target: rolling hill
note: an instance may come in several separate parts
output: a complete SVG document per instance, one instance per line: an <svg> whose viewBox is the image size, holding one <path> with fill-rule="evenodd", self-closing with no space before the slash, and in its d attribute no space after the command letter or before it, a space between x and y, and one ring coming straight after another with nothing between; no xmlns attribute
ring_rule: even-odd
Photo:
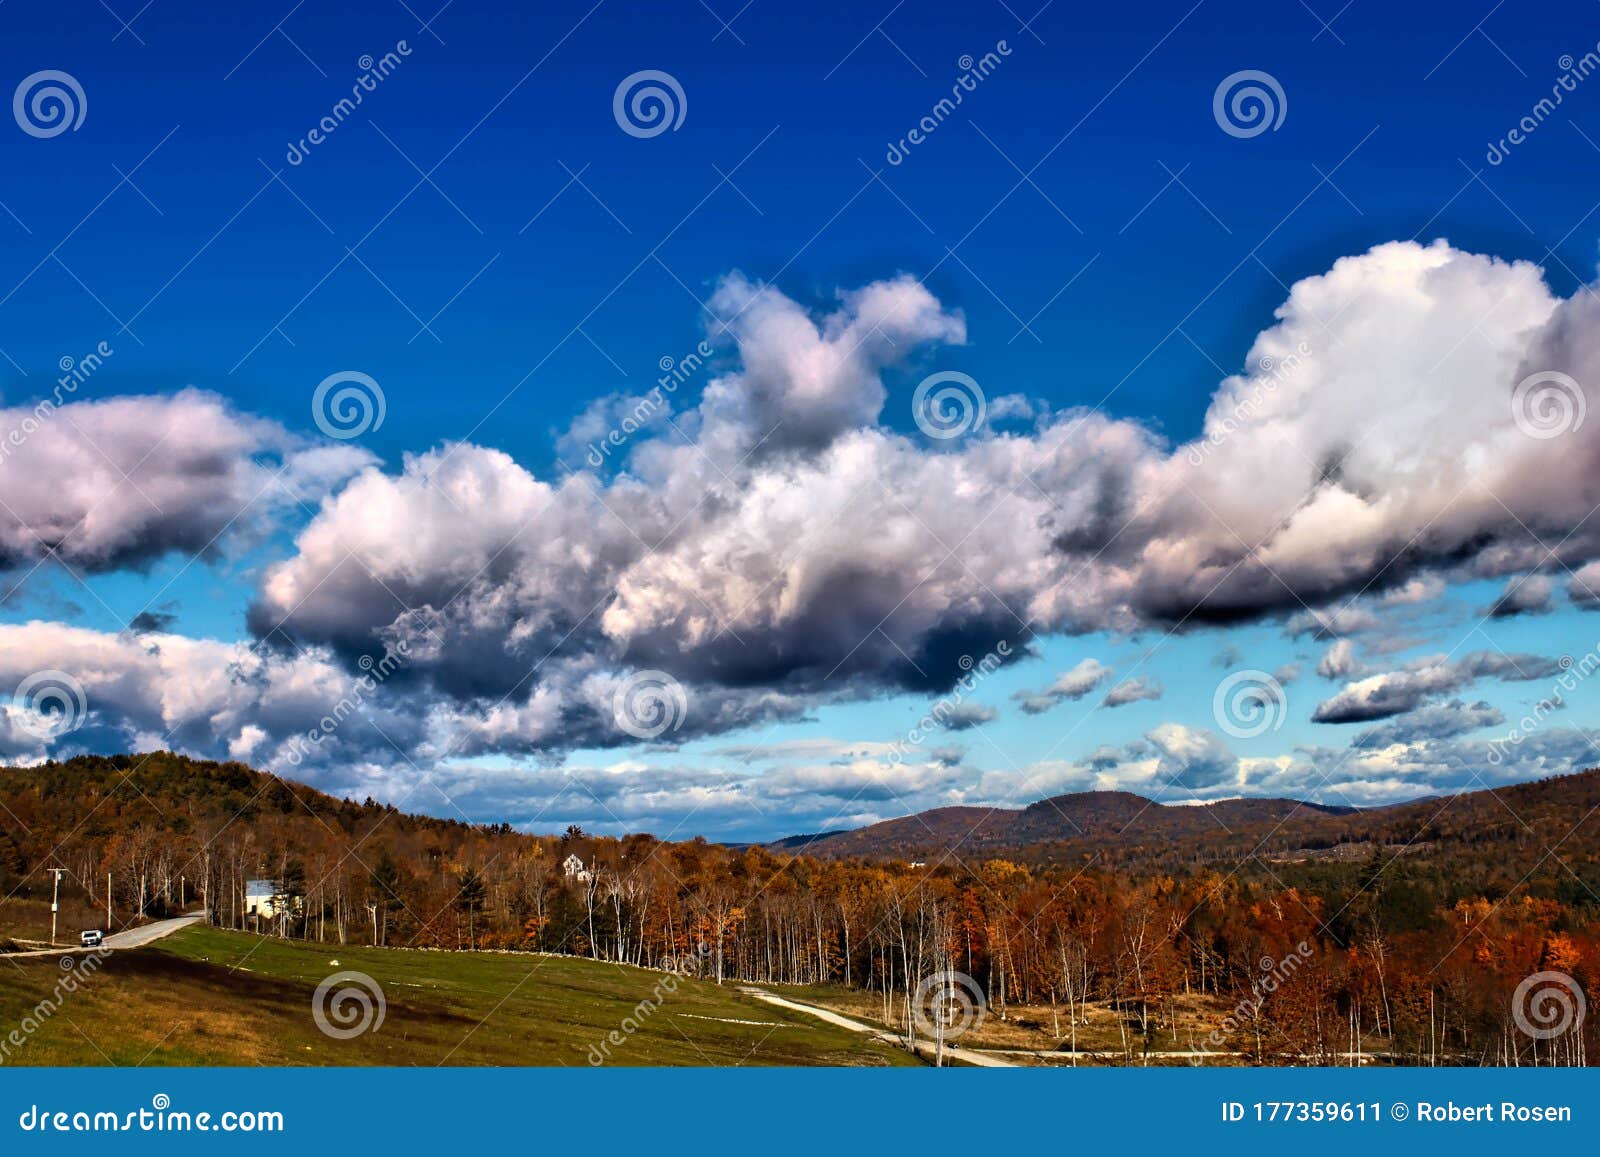
<svg viewBox="0 0 1600 1157"><path fill-rule="evenodd" d="M1247 827L1276 824L1292 818L1348 815L1358 810L1285 799L1234 799L1201 805L1165 805L1130 792L1102 791L1053 796L1019 809L959 807L933 809L859 829L788 837L768 846L775 849L827 858L854 856L924 858L958 847L972 853L1021 850L1037 845L1082 841L1124 846L1226 834Z"/></svg>
<svg viewBox="0 0 1600 1157"><path fill-rule="evenodd" d="M1500 864L1536 864L1551 847L1560 846L1564 860L1595 864L1600 875L1600 769L1565 776L1371 808L1338 807L1284 799L1234 799L1203 805L1165 805L1126 792L1089 792L1048 798L1021 809L939 808L849 831L790 837L771 846L820 859L865 859L971 863L987 857L1003 857L1041 864L1085 863L1168 868L1183 865L1240 863L1251 858L1292 863L1362 859L1381 848L1419 859L1494 855Z"/></svg>

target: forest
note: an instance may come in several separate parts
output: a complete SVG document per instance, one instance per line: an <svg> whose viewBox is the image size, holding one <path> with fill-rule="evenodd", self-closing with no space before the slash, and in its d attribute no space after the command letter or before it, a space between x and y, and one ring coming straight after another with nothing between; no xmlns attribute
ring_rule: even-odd
<svg viewBox="0 0 1600 1157"><path fill-rule="evenodd" d="M711 980L840 987L872 995L888 1023L900 1020L921 978L948 969L975 979L993 1016L1047 1016L1064 1037L1095 1008L1116 1011L1127 1061L1166 1048L1216 1049L1258 1064L1342 1063L1355 1052L1402 1064L1586 1064L1591 1033L1581 995L1600 974L1600 897L1592 887L1600 846L1590 814L1600 799L1600 772L1517 787L1517 823L1491 811L1483 793L1382 812L1314 817L1344 834L1340 845L1308 828L1304 851L1250 849L1247 831L1230 832L1216 854L1097 857L1091 840L1051 857L966 856L958 846L919 864L889 857L816 858L794 849L590 835L576 826L549 836L402 813L373 801L349 802L235 763L212 763L161 753L83 758L0 773L0 947L23 907L50 900L51 868L64 869L63 899L123 924L202 907L216 925L332 944L564 953L659 968L692 953ZM271 881L273 915L246 914L246 883ZM1526 979L1548 973L1570 978L1573 987L1527 991ZM1207 1008L1211 1029L1200 1033L1181 1010ZM1528 1032L1572 1006L1560 1033Z"/></svg>

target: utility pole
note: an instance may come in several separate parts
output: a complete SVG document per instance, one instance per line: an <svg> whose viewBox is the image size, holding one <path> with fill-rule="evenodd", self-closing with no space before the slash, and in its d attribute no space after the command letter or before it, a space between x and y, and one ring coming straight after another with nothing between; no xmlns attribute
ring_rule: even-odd
<svg viewBox="0 0 1600 1157"><path fill-rule="evenodd" d="M109 935L112 930L112 922L113 918L112 909L112 873L108 871L107 876L106 901L106 931Z"/></svg>
<svg viewBox="0 0 1600 1157"><path fill-rule="evenodd" d="M53 874L53 894L51 912L52 918L50 943L53 947L57 941L57 917L59 910L59 889L60 879L66 870L58 868L47 869Z"/></svg>

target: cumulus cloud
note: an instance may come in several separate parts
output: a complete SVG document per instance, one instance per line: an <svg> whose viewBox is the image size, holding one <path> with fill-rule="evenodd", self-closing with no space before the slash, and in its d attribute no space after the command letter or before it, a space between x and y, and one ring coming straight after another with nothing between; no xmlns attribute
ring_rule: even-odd
<svg viewBox="0 0 1600 1157"><path fill-rule="evenodd" d="M1418 605L1438 598L1445 591L1445 583L1438 575L1421 575L1385 592L1379 601L1385 605L1394 606Z"/></svg>
<svg viewBox="0 0 1600 1157"><path fill-rule="evenodd" d="M168 549L195 549L282 466L308 492L361 467L296 536L292 554L266 571L248 621L263 642L349 670L357 657L404 643L411 656L395 687L426 705L426 727L474 753L552 753L635 741L613 718L609 698L633 670L664 670L683 685L688 708L671 742L804 714L830 702L949 689L980 657L1043 634L1218 626L1275 618L1292 633L1341 639L1379 626L1375 608L1431 598L1442 578L1509 578L1552 563L1575 568L1600 558L1600 525L1584 521L1600 500L1600 424L1564 435L1557 453L1519 428L1511 395L1526 374L1556 368L1593 390L1600 377L1600 308L1588 294L1554 297L1536 266L1466 253L1443 244L1385 244L1296 283L1246 360L1293 370L1236 374L1219 384L1197 440L1174 447L1155 427L1089 410L1038 411L1028 430L981 428L950 442L922 437L908 420L911 385L966 338L966 322L910 277L877 281L814 309L739 275L711 294L706 339L718 352L700 398L675 397L672 428L641 427L605 466L543 479L505 452L462 442L429 447L384 470L345 448L307 448L200 395L94 404L137 408L85 420L127 432L112 458L159 489L161 515L135 496L106 524L82 516L103 485L56 494L16 481L21 516L0 547L21 561L54 538L90 566L137 565ZM1373 675L1318 708L1329 719L1381 719L1466 686L1454 664ZM34 437L67 467L117 483L65 424ZM169 424L184 432L185 453L134 468ZM622 399L579 417L577 434L618 418Z"/></svg>
<svg viewBox="0 0 1600 1157"><path fill-rule="evenodd" d="M248 645L155 632L111 634L54 623L0 624L0 685L8 692L39 672L64 672L78 689L86 712L52 743L40 734L28 702L4 701L0 756L23 761L78 751L103 752L169 748L217 758L236 752L287 774L303 763L390 764L401 751L427 752L428 742L423 714L413 705L363 688L364 671L351 673L326 650L284 655ZM324 719L338 724L324 729Z"/></svg>
<svg viewBox="0 0 1600 1157"><path fill-rule="evenodd" d="M1567 590L1569 598L1573 604L1584 609L1600 609L1600 562L1591 562L1579 569L1569 580Z"/></svg>
<svg viewBox="0 0 1600 1157"><path fill-rule="evenodd" d="M1136 676L1120 682L1109 691L1102 702L1103 707L1113 708L1144 700L1159 700L1165 691L1160 684L1142 676Z"/></svg>
<svg viewBox="0 0 1600 1157"><path fill-rule="evenodd" d="M1315 722L1342 723L1373 721L1410 713L1434 697L1461 690L1486 677L1521 682L1558 676L1563 670L1558 661L1534 655L1493 652L1474 652L1453 663L1440 658L1421 659L1402 669L1373 674L1347 684L1338 693L1318 705L1312 717Z"/></svg>
<svg viewBox="0 0 1600 1157"><path fill-rule="evenodd" d="M1041 692L1019 692L1014 696L1023 712L1032 715L1040 714L1062 702L1082 699L1103 685L1112 673L1111 669L1094 658L1086 658L1062 674Z"/></svg>
<svg viewBox="0 0 1600 1157"><path fill-rule="evenodd" d="M924 286L905 275L843 294L839 309L819 319L782 293L734 274L723 281L710 302L714 323L711 335L736 342L742 368L713 380L707 388L700 409L707 442L743 446L760 443L773 452L782 448L822 449L842 435L876 422L888 395L880 373L885 367L903 359L906 351L928 343L959 344L966 340L965 323L959 315L944 310Z"/></svg>
<svg viewBox="0 0 1600 1157"><path fill-rule="evenodd" d="M668 438L641 430L609 468L544 481L502 452L456 443L408 457L397 474L369 470L329 502L263 584L250 624L346 654L403 637L416 644L416 671L463 705L510 696L495 736L555 747L605 741L603 722L563 707L573 688L610 670L666 669L717 707L716 725L734 726L837 698L947 689L964 671L957 661L1036 634L1215 624L1282 615L1289 633L1340 638L1379 627L1372 605L1417 603L1437 594L1439 577L1525 572L1544 535L1573 563L1600 549L1600 530L1567 535L1596 503L1600 480L1588 427L1569 435L1558 458L1517 427L1510 394L1526 367L1555 359L1585 382L1584 298L1556 299L1535 268L1434 245L1386 244L1297 284L1249 355L1252 367L1296 355L1292 374L1240 374L1221 383L1199 442L1173 448L1142 424L1083 410L1046 414L1025 434L984 430L937 445L907 432L905 397L885 416L892 372L966 336L964 322L907 277L871 284L820 313L745 277L731 277L712 295L708 334L727 362ZM1022 699L1024 711L1072 696L1048 690Z"/></svg>
<svg viewBox="0 0 1600 1157"><path fill-rule="evenodd" d="M1292 614L1285 624L1285 633L1292 637L1306 636L1316 639L1337 638L1377 630L1381 624L1376 614L1364 607L1346 605L1334 608L1303 611Z"/></svg>
<svg viewBox="0 0 1600 1157"><path fill-rule="evenodd" d="M1362 670L1363 665L1357 657L1353 642L1348 639L1339 639L1332 644L1317 663L1317 674L1325 679L1342 680L1351 678Z"/></svg>
<svg viewBox="0 0 1600 1157"><path fill-rule="evenodd" d="M1553 609L1551 600L1552 584L1548 576L1536 575L1508 579L1501 593L1489 610L1491 617L1502 618L1528 614L1546 614Z"/></svg>
<svg viewBox="0 0 1600 1157"><path fill-rule="evenodd" d="M1225 644L1212 656L1211 661L1212 666L1227 670L1240 666L1242 661L1242 654L1237 646L1230 644Z"/></svg>
<svg viewBox="0 0 1600 1157"><path fill-rule="evenodd" d="M1468 704L1458 699L1445 703L1420 707L1389 722L1360 732L1352 742L1352 747L1359 749L1383 748L1396 744L1409 744L1425 739L1441 739L1463 734L1485 727L1497 726L1505 721L1505 716L1500 710L1483 701Z"/></svg>
<svg viewBox="0 0 1600 1157"><path fill-rule="evenodd" d="M176 620L176 613L164 610L144 610L135 615L128 623L128 629L137 634L164 632L168 630Z"/></svg>
<svg viewBox="0 0 1600 1157"><path fill-rule="evenodd" d="M941 726L950 731L964 731L994 721L1000 713L994 708L971 702L964 702L952 705L938 715L938 720Z"/></svg>
<svg viewBox="0 0 1600 1157"><path fill-rule="evenodd" d="M556 439L556 455L571 469L600 469L618 455L632 438L641 431L657 429L672 417L672 395L659 388L643 395L609 394L591 401Z"/></svg>
<svg viewBox="0 0 1600 1157"><path fill-rule="evenodd" d="M1165 785L1191 789L1212 787L1237 779L1238 761L1223 741L1214 733L1206 729L1189 727L1175 723L1166 723L1152 730L1147 737L1159 754L1155 769L1155 777Z"/></svg>
<svg viewBox="0 0 1600 1157"><path fill-rule="evenodd" d="M122 397L93 401L72 401L54 408L15 407L0 410L0 565L13 569L50 557L89 572L145 567L169 552L217 554L228 537L258 529L268 516L298 502L314 502L374 459L356 447L315 444L293 436L276 423L236 413L218 397L192 389L167 397Z"/></svg>

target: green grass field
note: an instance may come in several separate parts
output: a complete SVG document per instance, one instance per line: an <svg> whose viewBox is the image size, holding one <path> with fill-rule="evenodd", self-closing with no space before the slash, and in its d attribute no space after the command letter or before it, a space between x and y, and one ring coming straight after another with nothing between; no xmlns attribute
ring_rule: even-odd
<svg viewBox="0 0 1600 1157"><path fill-rule="evenodd" d="M850 1032L741 996L731 986L678 978L675 991L662 987L666 974L572 958L514 954L429 952L313 945L194 926L149 947L115 953L3 1060L9 1065L589 1065L596 1056L609 1065L904 1065L918 1063L907 1054ZM312 1016L313 993L323 978L340 971L364 972L381 986L386 1006L381 1026L344 1041L321 1032ZM63 974L58 957L0 961L0 1041L51 996ZM658 998L660 1006L636 1016L641 1001ZM628 1032L623 1022L636 1017L637 1029Z"/></svg>

